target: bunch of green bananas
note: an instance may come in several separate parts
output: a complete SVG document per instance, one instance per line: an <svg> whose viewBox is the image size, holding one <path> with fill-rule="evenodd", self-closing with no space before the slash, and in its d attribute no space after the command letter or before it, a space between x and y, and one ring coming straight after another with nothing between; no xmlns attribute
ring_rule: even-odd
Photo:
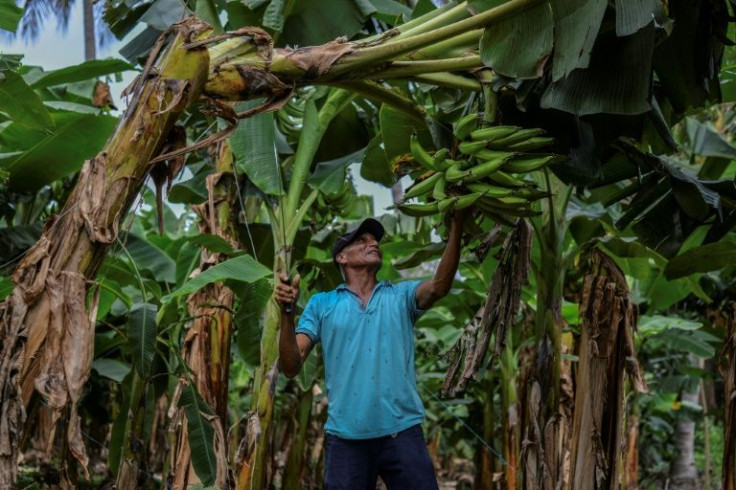
<svg viewBox="0 0 736 490"><path fill-rule="evenodd" d="M542 129L524 129L514 126L498 126L478 128L479 115L471 114L460 119L455 125L454 134L458 141L457 149L458 159L450 159L450 149L443 148L431 155L423 148L415 134L410 139L410 149L414 160L424 171L406 191L403 201L395 206L404 214L415 217L432 215L465 208L473 205L485 213L497 219L503 216L529 216L532 212L530 204L546 195L538 190L533 182L524 180L524 174L537 170L560 159L559 155L538 152L554 144L554 138L543 136ZM425 203L408 203L409 199L424 197Z"/></svg>

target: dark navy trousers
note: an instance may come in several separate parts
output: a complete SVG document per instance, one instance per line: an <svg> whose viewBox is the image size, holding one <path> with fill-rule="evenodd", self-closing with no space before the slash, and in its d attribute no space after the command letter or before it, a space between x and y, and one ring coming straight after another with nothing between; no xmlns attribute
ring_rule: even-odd
<svg viewBox="0 0 736 490"><path fill-rule="evenodd" d="M420 425L417 425L396 434L372 439L350 440L327 434L326 449L325 490L375 490L379 474L389 490L437 490L438 486L431 460L428 453Z"/></svg>

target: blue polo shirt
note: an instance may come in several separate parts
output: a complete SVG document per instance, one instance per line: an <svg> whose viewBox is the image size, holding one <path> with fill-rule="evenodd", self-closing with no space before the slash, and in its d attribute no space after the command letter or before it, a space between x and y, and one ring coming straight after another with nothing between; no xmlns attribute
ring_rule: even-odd
<svg viewBox="0 0 736 490"><path fill-rule="evenodd" d="M343 284L332 291L314 295L309 301L298 323L296 332L308 335L314 344L321 342L326 374L325 378L328 400L328 418L325 428L326 432L347 439L363 439L380 437L399 432L423 421L424 407L417 391L414 360L414 337L413 324L422 312L418 309L415 293L420 281L407 281L394 284L382 280L376 286L366 307L362 307L359 297Z"/></svg>

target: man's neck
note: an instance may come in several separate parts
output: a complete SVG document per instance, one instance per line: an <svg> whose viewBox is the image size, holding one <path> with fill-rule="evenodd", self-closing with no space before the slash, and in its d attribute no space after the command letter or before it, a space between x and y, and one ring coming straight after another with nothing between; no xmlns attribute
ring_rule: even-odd
<svg viewBox="0 0 736 490"><path fill-rule="evenodd" d="M376 271L367 269L350 269L346 271L346 276L345 283L347 288L362 298L370 296L378 282L376 278Z"/></svg>

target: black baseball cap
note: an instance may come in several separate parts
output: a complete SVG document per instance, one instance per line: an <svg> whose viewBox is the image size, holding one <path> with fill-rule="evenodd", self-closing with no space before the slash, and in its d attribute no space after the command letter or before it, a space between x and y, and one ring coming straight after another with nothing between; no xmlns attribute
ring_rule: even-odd
<svg viewBox="0 0 736 490"><path fill-rule="evenodd" d="M364 233L370 233L380 242L385 233L384 226L377 220L372 218L368 218L361 222L359 226L353 230L340 236L333 247L332 256L333 254L333 261L337 267L336 257L339 253Z"/></svg>

